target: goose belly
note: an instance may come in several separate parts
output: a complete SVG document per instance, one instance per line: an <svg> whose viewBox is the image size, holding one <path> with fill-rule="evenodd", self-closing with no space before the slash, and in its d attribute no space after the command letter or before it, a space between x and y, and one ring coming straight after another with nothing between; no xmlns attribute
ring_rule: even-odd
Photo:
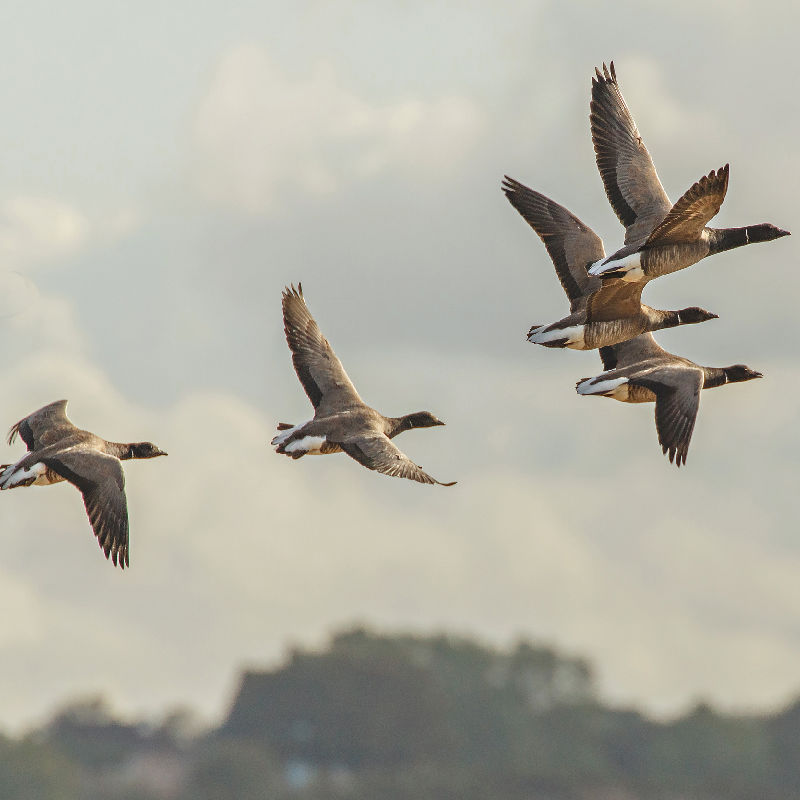
<svg viewBox="0 0 800 800"><path fill-rule="evenodd" d="M575 325L566 327L541 326L531 329L527 337L529 342L550 347L564 347L574 349L586 349L585 334L585 325Z"/></svg>
<svg viewBox="0 0 800 800"><path fill-rule="evenodd" d="M618 377L614 378L610 377L598 376L598 377L586 379L577 384L577 392L582 395L596 395L608 397L624 402L628 402L629 392L629 383L627 377Z"/></svg>
<svg viewBox="0 0 800 800"><path fill-rule="evenodd" d="M593 276L602 276L610 272L621 273L618 275L623 281L640 282L644 276L642 264L642 253L638 251L621 258L611 258L598 261L592 264L588 269L589 274Z"/></svg>
<svg viewBox="0 0 800 800"><path fill-rule="evenodd" d="M688 267L696 263L708 255L709 249L708 245L705 241L701 240L696 242L691 242L654 247L645 251L645 259L648 277L656 277L671 273Z"/></svg>
<svg viewBox="0 0 800 800"><path fill-rule="evenodd" d="M286 453L300 455L321 455L331 450L324 450L327 440L325 436L314 436L308 435L293 441L284 447Z"/></svg>
<svg viewBox="0 0 800 800"><path fill-rule="evenodd" d="M656 395L652 390L642 386L631 384L629 384L629 389L627 402L632 403L639 403L656 402Z"/></svg>
<svg viewBox="0 0 800 800"><path fill-rule="evenodd" d="M608 375L603 375L592 378L588 378L578 383L576 388L578 393L582 395L594 395L608 397L622 402L635 403L653 402L657 399L655 393L651 390L642 386L630 383L629 378L625 377L615 377Z"/></svg>
<svg viewBox="0 0 800 800"><path fill-rule="evenodd" d="M614 345L628 340L645 331L646 327L638 316L616 320L591 322L586 325L585 342L585 349L591 349Z"/></svg>
<svg viewBox="0 0 800 800"><path fill-rule="evenodd" d="M0 474L0 490L13 488L21 486L40 485L48 485L65 480L52 471L45 464L38 462L26 468L17 468L16 464L7 466Z"/></svg>

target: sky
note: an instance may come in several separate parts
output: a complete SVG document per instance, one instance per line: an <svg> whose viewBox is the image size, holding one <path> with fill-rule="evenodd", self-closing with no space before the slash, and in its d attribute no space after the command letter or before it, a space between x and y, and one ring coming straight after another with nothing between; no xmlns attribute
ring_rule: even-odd
<svg viewBox="0 0 800 800"><path fill-rule="evenodd" d="M78 493L67 484L0 495L0 730L22 731L73 698L102 692L119 713L144 717L186 704L213 721L226 712L240 668L275 666L291 645L319 646L337 629L360 622L386 631L453 632L505 647L523 636L591 659L605 701L670 716L703 699L734 710L771 710L800 694L800 540L797 535L798 337L793 324L800 283L797 236L726 253L648 285L643 300L658 309L702 305L721 319L658 335L660 344L703 365L749 364L766 378L704 393L686 467L678 470L660 454L651 408L576 396L575 381L602 371L596 352L551 351L525 342L529 325L559 320L568 307L544 247L504 198L499 183L507 173L567 206L616 250L624 235L602 191L589 135L588 106L593 67L613 59L624 95L673 201L709 170L731 163L729 193L714 225L737 226L768 221L792 231L798 216L797 6L781 2L442 2L190 2L118 4L77 0L67 8L34 1L0 11L0 102L6 111L0 133L0 425L8 427L45 403L68 397L72 422L115 441L153 440L169 458L125 464L131 529L131 567L123 573L106 562L93 537ZM372 474L343 455L291 461L268 447L277 422L302 423L312 412L292 369L279 315L281 289L301 280L311 310L366 402L391 416L426 408L447 422L446 427L406 433L397 444L449 489ZM21 444L1 444L2 464L21 457Z"/></svg>

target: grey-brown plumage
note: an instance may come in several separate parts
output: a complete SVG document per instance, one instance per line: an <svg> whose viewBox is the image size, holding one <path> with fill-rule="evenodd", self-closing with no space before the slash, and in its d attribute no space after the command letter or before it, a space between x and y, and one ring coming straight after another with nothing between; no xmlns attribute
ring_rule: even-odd
<svg viewBox="0 0 800 800"><path fill-rule="evenodd" d="M271 440L277 452L296 459L308 454L326 454L343 451L367 468L392 476L406 478L422 483L452 486L455 482L443 483L432 478L395 446L391 439L407 429L445 425L428 411L412 413L398 418L384 416L363 402L330 345L307 308L302 292L302 286L285 288L282 297L284 327L295 371L314 408L314 418L308 422L294 426L284 423L278 425L279 434Z"/></svg>
<svg viewBox="0 0 800 800"><path fill-rule="evenodd" d="M28 454L14 464L0 466L0 490L36 485L47 485L66 480L79 489L93 530L104 553L114 564L123 568L129 565L129 529L122 460L150 458L167 454L149 442L123 444L109 441L73 425L66 416L67 400L60 400L45 406L16 423L9 431L8 441L11 445L18 435L28 448Z"/></svg>
<svg viewBox="0 0 800 800"><path fill-rule="evenodd" d="M593 349L625 341L643 332L713 319L718 316L695 306L678 311L665 311L653 309L641 303L641 295L644 284L617 280L602 280L587 273L588 265L604 258L603 242L598 235L569 211L551 199L506 176L502 186L507 198L543 241L570 302L570 315L552 324L532 326L528 334L528 341L550 347L570 347L574 349Z"/></svg>
<svg viewBox="0 0 800 800"><path fill-rule="evenodd" d="M596 78L592 78L592 97L590 107L590 123L597 164L609 200L620 221L626 228L625 244L641 244L670 210L672 205L659 179L653 162L617 84L613 60L609 70L603 63L603 74L596 68Z"/></svg>
<svg viewBox="0 0 800 800"><path fill-rule="evenodd" d="M623 343L600 349L600 355L606 370L601 375L579 381L576 388L579 394L604 396L630 403L655 402L655 419L658 436L663 452L678 466L685 462L699 406L700 390L762 377L760 373L744 365L737 365L721 368L700 366L689 360L670 353L659 346L649 332Z"/></svg>
<svg viewBox="0 0 800 800"><path fill-rule="evenodd" d="M790 234L768 223L738 228L714 229L705 226L717 214L726 194L729 176L729 164L699 179L675 204L671 204L658 177L654 164L619 89L613 62L608 69L604 63L602 73L598 68L592 82L590 122L597 163L609 201L626 231L624 247L606 258L596 261L589 269L590 274L606 278L625 278L632 281L645 281L685 268L710 255L747 244L773 240Z"/></svg>

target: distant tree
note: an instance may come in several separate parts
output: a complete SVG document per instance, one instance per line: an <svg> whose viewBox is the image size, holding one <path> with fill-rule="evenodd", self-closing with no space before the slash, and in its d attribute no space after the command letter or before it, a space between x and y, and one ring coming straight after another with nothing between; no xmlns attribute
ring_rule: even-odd
<svg viewBox="0 0 800 800"><path fill-rule="evenodd" d="M289 664L274 673L246 673L223 732L230 735L264 741L284 758L309 761L314 764L339 764L351 767L398 764L419 759L436 759L446 755L450 742L444 698L429 670L415 664L401 653L382 648L371 649L334 647L330 652L319 654L295 652Z"/></svg>
<svg viewBox="0 0 800 800"><path fill-rule="evenodd" d="M293 650L286 663L271 671L245 673L226 722L220 729L204 733L190 710L168 713L159 724L127 723L118 719L100 698L86 698L61 709L42 731L20 741L0 737L0 800L355 800L722 800L787 800L800 796L800 699L780 713L768 716L723 714L703 702L674 722L651 720L637 711L612 709L597 700L591 668L585 661L524 641L504 651L458 636L380 635L360 627L339 633L320 651Z"/></svg>
<svg viewBox="0 0 800 800"><path fill-rule="evenodd" d="M161 739L183 747L190 745L194 740L200 739L202 735L208 733L209 727L198 715L196 711L185 706L180 706L167 711L159 725L153 728L153 738Z"/></svg>
<svg viewBox="0 0 800 800"><path fill-rule="evenodd" d="M267 798L274 800L283 795L285 787L283 772L277 758L263 747L242 741L208 740L197 744L192 753L192 767L184 790L176 800L263 800Z"/></svg>
<svg viewBox="0 0 800 800"><path fill-rule="evenodd" d="M520 643L509 655L466 639L449 636L383 636L358 628L337 634L324 652L293 651L288 664L270 673L246 673L223 730L226 734L264 740L285 758L304 759L314 764L341 764L357 768L419 763L432 760L469 763L505 763L518 749L519 740L533 741L528 729L538 727L534 717L559 706L587 703L594 697L593 679L587 663L579 659L563 658L547 648Z"/></svg>
<svg viewBox="0 0 800 800"><path fill-rule="evenodd" d="M729 798L750 798L758 795L763 800L770 795L764 793L773 765L769 750L769 740L763 720L757 717L740 717L719 714L708 703L700 702L685 716L668 725L661 725L653 742L650 777L664 786L682 787L687 791L703 791Z"/></svg>
<svg viewBox="0 0 800 800"><path fill-rule="evenodd" d="M800 698L784 710L765 722L769 743L770 755L775 766L774 771L777 788L784 792L785 797L800 797Z"/></svg>
<svg viewBox="0 0 800 800"><path fill-rule="evenodd" d="M43 738L70 759L91 770L110 768L123 763L134 752L156 748L172 747L174 743L148 725L122 722L116 719L103 697L94 696L75 701L60 710L42 732Z"/></svg>
<svg viewBox="0 0 800 800"><path fill-rule="evenodd" d="M594 679L590 666L584 659L563 657L550 648L532 645L526 642L520 642L506 660L508 674L507 679L526 701L531 710L538 711L548 710L556 706L584 704L593 702L595 697Z"/></svg>
<svg viewBox="0 0 800 800"><path fill-rule="evenodd" d="M0 736L0 798L6 800L84 800L82 793L81 773L78 767L45 743L35 741L30 737L17 742Z"/></svg>

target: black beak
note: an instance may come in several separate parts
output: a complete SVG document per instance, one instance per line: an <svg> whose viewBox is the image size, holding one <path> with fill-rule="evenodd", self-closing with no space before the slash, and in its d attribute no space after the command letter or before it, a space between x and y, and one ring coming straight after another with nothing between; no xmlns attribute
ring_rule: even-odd
<svg viewBox="0 0 800 800"><path fill-rule="evenodd" d="M790 232L786 230L778 229L776 238L778 238L791 235L791 233Z"/></svg>

